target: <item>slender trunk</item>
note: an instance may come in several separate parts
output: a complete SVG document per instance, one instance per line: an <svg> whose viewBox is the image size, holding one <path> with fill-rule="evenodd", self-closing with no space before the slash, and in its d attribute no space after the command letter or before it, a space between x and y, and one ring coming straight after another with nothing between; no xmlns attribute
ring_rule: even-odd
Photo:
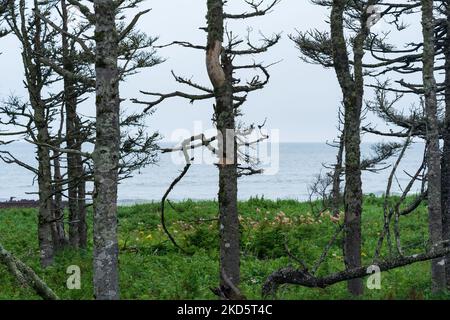
<svg viewBox="0 0 450 320"><path fill-rule="evenodd" d="M79 218L78 197L78 180L76 162L76 158L74 154L68 154L67 157L67 175L69 180L68 185L68 195L69 217L69 240L71 247L78 248L80 241L79 228L80 216ZM69 105L67 105L67 126L66 124L67 132L66 136L67 138L67 144L68 148L72 148L74 146L72 138L73 130L72 132L73 127L69 123L73 119L68 119L72 117Z"/></svg>
<svg viewBox="0 0 450 320"><path fill-rule="evenodd" d="M67 157L68 173L68 177L69 181L68 186L68 190L69 220L69 241L71 246L75 248L79 247L80 240L79 229L79 223L80 221L78 203L78 189L77 182L76 165L76 161L74 161L74 155L69 154ZM67 144L70 149L70 143L68 139Z"/></svg>
<svg viewBox="0 0 450 320"><path fill-rule="evenodd" d="M427 155L428 173L428 203L430 243L438 249L442 247L442 230L441 189L440 147L439 144L439 131L436 88L436 81L434 75L434 59L435 55L434 40L434 25L433 4L433 0L422 0L423 54L423 82L425 94L425 108L427 123L427 133L428 151ZM445 287L445 265L442 258L432 260L432 291L437 292L442 291Z"/></svg>
<svg viewBox="0 0 450 320"><path fill-rule="evenodd" d="M220 257L221 291L230 299L240 299L238 293L234 291L232 287L238 287L240 280L240 235L237 202L237 148L235 136L235 115L232 98L232 89L231 82L227 81L222 94L217 95L216 100L216 108L215 113L217 124L217 128L221 138L219 152L220 156L219 167L219 186L218 199L219 203L220 245ZM232 71L231 61L222 61L227 75L227 79L230 79ZM230 281L234 286L229 285Z"/></svg>
<svg viewBox="0 0 450 320"><path fill-rule="evenodd" d="M78 199L79 221L80 219L79 226L79 242L80 248L86 249L87 247L87 231L88 231L86 219L87 212L86 207L86 203L85 199L86 195L86 183L84 180L79 182L78 189ZM81 175L83 175L83 169L82 164L80 165L81 169ZM81 163L81 157L79 160L80 160Z"/></svg>
<svg viewBox="0 0 450 320"><path fill-rule="evenodd" d="M38 170L39 215L38 218L38 234L40 254L40 262L43 267L47 267L53 263L55 249L54 244L52 230L52 222L53 218L52 213L52 176L49 149L46 145L50 143L46 111L46 107L41 97L41 92L43 84L41 69L39 62L34 63L32 59L33 49L28 42L24 51L25 60L29 63L25 67L29 70L28 87L30 102L33 109L33 117L37 132L37 142L40 144L37 146ZM34 52L41 52L41 22L39 16L35 14L34 17L35 31L33 39ZM38 0L34 0L34 9L39 10Z"/></svg>
<svg viewBox="0 0 450 320"><path fill-rule="evenodd" d="M86 181L84 177L84 173L83 162L81 155L77 155L77 170L78 168L77 177L78 182L77 191L77 204L79 220L78 228L79 232L79 247L83 249L87 249L87 236L88 228L86 219L87 215L86 196ZM77 116L76 129L78 133L80 133L81 127ZM77 150L81 151L81 138L78 137Z"/></svg>
<svg viewBox="0 0 450 320"><path fill-rule="evenodd" d="M51 173L49 150L47 147L41 146L37 146L37 155L39 160L38 171L39 208L38 231L40 254L40 259L42 267L47 267L53 263L54 251L55 250L54 245L52 227L52 222L53 218L52 211ZM48 130L45 118L45 111L42 107L34 106L34 117L38 132L37 139L39 143L48 143Z"/></svg>
<svg viewBox="0 0 450 320"><path fill-rule="evenodd" d="M74 153L68 153L67 158L68 196L69 212L69 242L72 247L77 248L80 246L80 225L82 222L80 215L80 211L78 197L78 187L81 182L81 178L79 164L79 160L80 156ZM75 91L75 83L71 77L66 76L64 79L64 99L66 110L66 141L68 149L80 150L79 144L76 137L78 133L77 122L77 97ZM74 74L74 65L71 56L71 52L67 35L62 32L62 43L63 63L64 69ZM62 23L63 21L62 29L68 33L68 14L66 0L61 0Z"/></svg>
<svg viewBox="0 0 450 320"><path fill-rule="evenodd" d="M54 186L53 191L54 199L52 208L53 212L53 237L55 248L55 250L59 250L63 248L67 243L64 226L64 214L62 200L63 191L62 182L61 168L60 161L60 154L56 152L53 152L54 180Z"/></svg>
<svg viewBox="0 0 450 320"><path fill-rule="evenodd" d="M344 109L344 138L345 160L345 179L344 202L345 219L344 238L344 261L347 269L353 269L361 266L361 236L362 192L360 143L361 145L360 128L364 89L362 61L364 54L363 46L368 32L366 25L367 17L366 13L362 13L361 20L361 29L353 41L354 63L354 76L351 75L346 40L344 34L344 15L346 4L346 0L333 0L331 16L331 35L333 51L334 68L343 93ZM362 279L353 279L348 281L348 289L351 294L358 295L363 294L363 286Z"/></svg>
<svg viewBox="0 0 450 320"><path fill-rule="evenodd" d="M94 0L94 4L96 23L95 27L96 57L95 69L96 73L96 139L94 155L94 178L95 184L94 207L94 290L96 299L107 300L119 299L117 217L117 193L120 134L119 120L120 104L118 67L117 63L118 55L118 36L115 23L116 7L116 2L111 0Z"/></svg>
<svg viewBox="0 0 450 320"><path fill-rule="evenodd" d="M218 197L219 203L220 253L220 292L223 299L240 299L241 295L238 288L240 280L240 236L237 203L237 150L235 136L235 114L233 100L233 83L232 75L233 71L232 60L223 52L224 16L223 8L224 4L222 0L207 0L208 16L208 40L206 54L206 64L209 77L213 85L216 100L215 113L215 120L219 135L219 188Z"/></svg>
<svg viewBox="0 0 450 320"><path fill-rule="evenodd" d="M442 196L443 230L443 236L444 240L450 240L450 4L447 4L447 29L445 53L445 117L443 133L444 147L441 165L442 171ZM450 289L450 255L447 255L446 260L446 276L447 288Z"/></svg>
<svg viewBox="0 0 450 320"><path fill-rule="evenodd" d="M336 158L336 164L334 168L333 177L333 181L331 193L332 201L332 213L334 217L338 217L340 214L340 208L342 199L341 194L341 176L343 172L343 166L344 144L345 142L344 137L344 133L342 133L339 140L338 152Z"/></svg>
<svg viewBox="0 0 450 320"><path fill-rule="evenodd" d="M347 269L353 269L361 266L361 225L362 203L362 187L360 163L360 120L361 110L358 105L350 104L346 107L345 144L345 189L344 193L345 221L344 259ZM355 295L359 295L363 293L363 285L361 279L353 279L348 282L349 292Z"/></svg>
<svg viewBox="0 0 450 320"><path fill-rule="evenodd" d="M361 115L363 103L364 85L362 62L364 54L363 46L366 35L362 30L355 39L354 44L354 87L351 93L350 101L346 97L345 124L344 134L345 152L345 176L346 180L344 200L345 204L345 224L344 257L347 268L351 269L360 267L362 263L361 258L361 249L362 245L361 230L361 223L363 196L361 173L361 134L360 130L361 126ZM349 292L355 295L359 295L363 294L363 286L362 279L353 279L348 282Z"/></svg>

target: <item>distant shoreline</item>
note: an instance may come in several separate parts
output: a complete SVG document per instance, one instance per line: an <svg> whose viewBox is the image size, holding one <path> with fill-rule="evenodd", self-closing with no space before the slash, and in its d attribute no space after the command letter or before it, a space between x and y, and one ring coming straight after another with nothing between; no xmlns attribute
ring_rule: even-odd
<svg viewBox="0 0 450 320"><path fill-rule="evenodd" d="M13 200L0 202L0 209L22 209L20 208L28 209L39 208L39 201L26 199L22 199L20 200ZM273 199L259 196L255 196L247 199L239 199L238 202L243 203L254 201L286 202L307 203L310 201L306 200L291 198L283 198ZM144 205L150 205L159 204L161 200L125 200L121 201L118 201L118 207L127 207ZM187 202L198 203L211 203L217 202L217 198L207 199L191 199L187 198L185 199L169 200L175 204L182 204ZM364 194L364 198L371 197L379 198L383 198L383 194L378 194L368 193ZM67 201L63 201L63 210L68 205ZM394 193L390 195L391 197L400 196L400 194ZM315 201L320 201L320 199L316 199Z"/></svg>
<svg viewBox="0 0 450 320"><path fill-rule="evenodd" d="M35 200L32 200L22 199L20 200L12 200L0 202L0 209L5 209L24 208L38 208L39 206L39 201ZM67 202L63 202L62 205L63 209L67 204Z"/></svg>

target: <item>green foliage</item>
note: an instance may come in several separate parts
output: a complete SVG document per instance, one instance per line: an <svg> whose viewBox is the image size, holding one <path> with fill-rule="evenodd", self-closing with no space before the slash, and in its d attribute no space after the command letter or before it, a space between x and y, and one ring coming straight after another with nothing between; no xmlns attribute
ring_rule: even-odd
<svg viewBox="0 0 450 320"><path fill-rule="evenodd" d="M184 254L174 247L162 230L159 213L160 203L120 207L119 214L120 279L122 299L216 299L210 289L218 285L218 244L217 201L185 201L167 205L167 226L177 241L188 253ZM292 200L266 200L259 197L239 203L242 239L241 288L249 299L260 299L261 286L269 274L278 268L298 264L295 259L289 258L286 252L286 246L293 256L300 258L311 266L318 258L334 233L337 225L332 222L328 213L318 217L312 215L310 205ZM92 282L92 262L91 241L87 251L79 252L67 249L57 254L55 265L43 271L40 267L36 233L37 211L32 209L9 209L0 211L0 243L32 268L64 299L91 299L93 295ZM430 288L430 267L428 261L382 273L382 290L366 290L363 299L449 299L450 294L432 295ZM371 263L378 237L383 225L383 199L370 195L365 198L363 218L363 263ZM427 245L427 209L422 205L417 211L401 219L402 243L406 255L424 251ZM283 286L278 293L278 299L349 299L344 282L325 289L312 289L295 286ZM9 275L4 266L0 265L0 299L38 299L31 290L19 287L13 278ZM319 270L319 276L344 269L341 246L342 238L338 239L330 250L328 257ZM66 289L67 269L71 265L78 265L81 270L81 290L70 290ZM92 213L88 212L88 218L91 232ZM384 246L382 254L387 258L388 250Z"/></svg>
<svg viewBox="0 0 450 320"><path fill-rule="evenodd" d="M286 251L284 247L285 239L284 229L280 226L272 226L268 223L262 223L255 231L252 241L249 241L247 248L248 252L252 253L259 259L272 259L281 257L286 256Z"/></svg>
<svg viewBox="0 0 450 320"><path fill-rule="evenodd" d="M187 234L185 240L186 246L193 250L203 249L206 250L215 250L218 243L219 239L218 233L212 231L211 225L208 226L202 225L195 228L193 232Z"/></svg>

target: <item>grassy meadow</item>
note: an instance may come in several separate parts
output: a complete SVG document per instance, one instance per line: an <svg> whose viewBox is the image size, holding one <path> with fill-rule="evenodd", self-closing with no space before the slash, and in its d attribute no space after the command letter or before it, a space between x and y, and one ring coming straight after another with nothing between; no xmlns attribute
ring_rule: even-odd
<svg viewBox="0 0 450 320"><path fill-rule="evenodd" d="M122 299L216 299L210 289L218 284L218 250L217 202L211 201L182 201L166 206L167 225L177 241L188 253L183 253L176 249L164 233L161 226L158 203L120 207L119 212L120 282ZM261 299L261 288L267 276L276 269L290 265L296 266L297 262L289 258L286 252L286 243L293 255L302 259L309 265L313 265L335 232L336 224L327 212L319 216L312 213L310 204L291 200L272 201L261 199L252 199L239 203L242 233L241 290L250 299ZM33 209L2 209L0 213L0 243L8 250L34 269L62 299L92 299L92 242L86 252L78 252L68 249L58 253L54 266L43 271L39 266L37 236L37 211ZM361 299L450 299L450 293L434 297L430 291L430 270L429 261L382 273L382 290L366 290ZM405 254L419 253L427 249L427 211L424 204L415 212L401 219L402 243ZM383 200L374 196L366 196L364 203L363 226L363 259L370 264L383 223L382 205ZM278 292L276 299L353 299L347 294L345 282L323 289L313 289L294 286L282 286ZM39 299L30 289L19 287L4 266L0 265L0 299ZM321 265L318 274L326 274L344 269L340 237L331 249L327 260ZM70 290L66 288L67 269L71 264L81 267L81 290ZM388 254L385 246L382 254ZM90 230L92 220L89 216Z"/></svg>

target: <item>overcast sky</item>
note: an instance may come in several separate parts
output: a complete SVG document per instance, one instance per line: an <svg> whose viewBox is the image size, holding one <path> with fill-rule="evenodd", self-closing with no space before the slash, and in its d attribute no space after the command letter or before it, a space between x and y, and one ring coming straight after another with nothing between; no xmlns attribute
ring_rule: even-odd
<svg viewBox="0 0 450 320"><path fill-rule="evenodd" d="M307 64L299 59L299 53L287 36L299 30L304 31L313 28L328 30L326 9L311 4L308 0L283 0L270 15L245 21L238 21L231 24L230 28L236 34L245 35L248 27L253 28L253 38L257 40L259 31L269 35L281 31L283 37L280 43L268 53L254 58L256 62L272 63L281 60L281 62L270 68L271 76L269 85L263 90L251 94L242 109L244 123L262 123L267 117L267 128L272 129L279 129L281 141L290 142L323 142L333 139L336 135L336 124L337 108L341 99L341 93L333 70L324 70L321 66ZM147 0L144 6L154 9L139 23L140 29L151 35L160 37L159 42L160 46L178 39L204 45L206 40L206 34L198 28L205 26L206 0ZM164 64L145 71L128 79L121 87L121 94L123 98L142 97L138 94L139 90L158 92L170 92L183 89L195 93L189 88L177 86L169 71L174 70L178 75L190 78L201 84L209 86L204 64L204 52L178 47L159 49L159 55L167 60ZM170 140L174 131L178 129L194 130L194 122L201 121L205 130L211 127L212 101L196 103L192 105L182 99L173 99L161 104L148 122L149 126L161 132L166 140ZM4 97L12 92L26 97L22 82L23 70L19 56L21 50L13 37L9 37L1 42L3 53L0 57L0 69L3 75L0 79L0 95ZM230 0L228 11L236 13L242 8L243 0ZM95 106L91 102L84 105L81 112L87 114L93 114ZM139 108L127 101L121 106L130 110ZM372 141L377 139L366 137L366 141ZM253 62L251 60L242 60L243 63ZM249 72L247 79L253 77Z"/></svg>

